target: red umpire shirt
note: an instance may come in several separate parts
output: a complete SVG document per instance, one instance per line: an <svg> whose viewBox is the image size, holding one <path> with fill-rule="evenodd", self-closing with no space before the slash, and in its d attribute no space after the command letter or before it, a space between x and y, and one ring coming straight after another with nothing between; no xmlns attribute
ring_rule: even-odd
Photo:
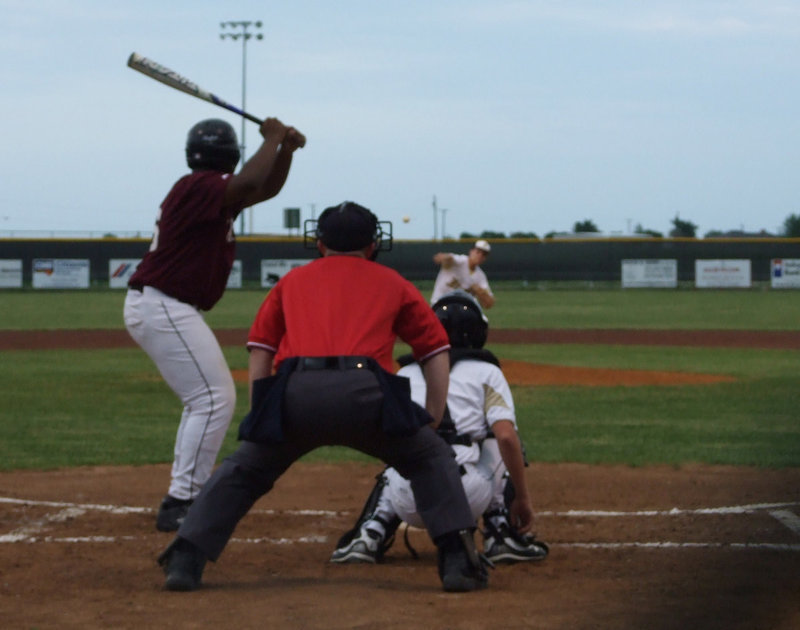
<svg viewBox="0 0 800 630"><path fill-rule="evenodd" d="M344 255L330 255L291 270L272 289L261 306L249 334L247 347L260 347L276 353L274 368L286 357L301 356L357 355L373 357L387 372L394 372L393 351L397 336L410 345L415 358L420 362L450 348L447 334L431 308L416 287L395 271L378 263L360 257Z"/></svg>

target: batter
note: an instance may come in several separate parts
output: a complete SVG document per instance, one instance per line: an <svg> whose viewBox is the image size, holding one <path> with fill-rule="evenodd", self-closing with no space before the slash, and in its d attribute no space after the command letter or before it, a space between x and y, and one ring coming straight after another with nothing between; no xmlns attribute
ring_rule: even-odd
<svg viewBox="0 0 800 630"><path fill-rule="evenodd" d="M222 297L235 256L234 220L243 209L277 195L287 178L294 151L306 143L302 133L270 117L261 125L262 145L236 176L232 174L241 156L235 132L227 122L216 119L201 120L189 131L185 154L191 173L178 180L161 204L151 245L129 282L124 308L124 321L129 334L154 362L165 381L184 405L176 436L170 485L157 513L156 526L159 531L177 531L190 505L210 475L234 411L236 396L233 379L216 337L204 320L203 312L211 309Z"/></svg>

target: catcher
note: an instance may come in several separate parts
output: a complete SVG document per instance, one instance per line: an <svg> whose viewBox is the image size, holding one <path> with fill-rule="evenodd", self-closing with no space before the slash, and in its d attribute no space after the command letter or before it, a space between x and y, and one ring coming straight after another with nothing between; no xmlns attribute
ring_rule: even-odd
<svg viewBox="0 0 800 630"><path fill-rule="evenodd" d="M493 563L543 560L548 554L548 546L531 535L534 513L524 473L525 461L524 453L516 428L514 405L509 386L494 355L483 348L488 334L488 321L476 300L466 292L459 290L443 295L432 308L446 330L451 344L450 358L451 367L446 416L438 430L440 435L453 449L462 474L461 479L474 516L483 518L484 556ZM334 563L374 563L380 560L393 542L395 533L401 521L418 527L422 525L409 483L394 468L388 468L378 476L378 481L353 529L343 535L330 559ZM419 364L401 356L400 363L405 364L397 374L410 378L413 400L424 400L426 389Z"/></svg>

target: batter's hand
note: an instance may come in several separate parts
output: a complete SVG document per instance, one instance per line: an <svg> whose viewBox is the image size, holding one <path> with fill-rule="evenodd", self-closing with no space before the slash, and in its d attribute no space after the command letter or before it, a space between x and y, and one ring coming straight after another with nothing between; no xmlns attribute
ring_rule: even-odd
<svg viewBox="0 0 800 630"><path fill-rule="evenodd" d="M289 127L287 130L286 135L283 142L283 146L292 151L296 150L298 148L303 148L306 143L306 137L294 127Z"/></svg>
<svg viewBox="0 0 800 630"><path fill-rule="evenodd" d="M259 129L260 133L264 139L277 139L279 143L283 142L287 135L288 129L278 118L271 117L264 120Z"/></svg>

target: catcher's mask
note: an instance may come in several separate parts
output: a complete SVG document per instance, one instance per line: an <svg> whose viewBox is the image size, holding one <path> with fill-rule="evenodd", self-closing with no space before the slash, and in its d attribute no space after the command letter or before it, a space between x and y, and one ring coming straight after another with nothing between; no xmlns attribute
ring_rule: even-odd
<svg viewBox="0 0 800 630"><path fill-rule="evenodd" d="M392 247L392 222L381 221L368 209L354 202L346 201L338 205L326 208L317 220L305 220L304 225L304 247L315 250L317 239L330 249L339 252L348 252L361 250L374 242L375 246L373 260L379 251L390 251Z"/></svg>
<svg viewBox="0 0 800 630"><path fill-rule="evenodd" d="M232 173L240 159L240 152L236 134L232 126L224 120L218 119L206 119L195 124L188 133L185 152L188 166L193 170L215 170Z"/></svg>
<svg viewBox="0 0 800 630"><path fill-rule="evenodd" d="M441 297L433 306L433 310L447 332L451 346L455 348L464 348L481 349L486 342L488 334L488 319L475 298L465 291L461 290L456 290Z"/></svg>

